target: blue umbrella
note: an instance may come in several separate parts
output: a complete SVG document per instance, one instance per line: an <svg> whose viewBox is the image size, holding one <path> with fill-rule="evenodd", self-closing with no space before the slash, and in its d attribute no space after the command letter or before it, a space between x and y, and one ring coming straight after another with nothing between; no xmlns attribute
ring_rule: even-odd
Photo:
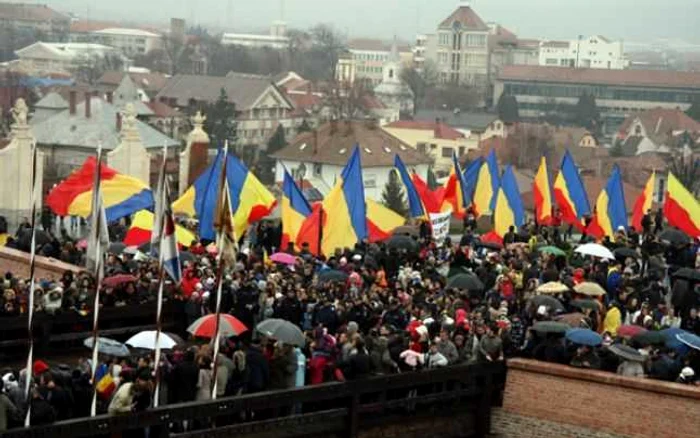
<svg viewBox="0 0 700 438"><path fill-rule="evenodd" d="M574 328L566 331L566 339L576 344L594 347L600 345L602 342L602 337L597 333L589 329L581 328Z"/></svg>
<svg viewBox="0 0 700 438"><path fill-rule="evenodd" d="M688 332L684 333L678 334L676 336L677 340L690 347L697 350L700 350L700 336L698 336Z"/></svg>
<svg viewBox="0 0 700 438"><path fill-rule="evenodd" d="M677 339L676 335L681 334L690 333L686 331L679 328L668 328L660 331L660 333L664 336L665 342L665 346L668 348L676 349L686 346L681 341Z"/></svg>

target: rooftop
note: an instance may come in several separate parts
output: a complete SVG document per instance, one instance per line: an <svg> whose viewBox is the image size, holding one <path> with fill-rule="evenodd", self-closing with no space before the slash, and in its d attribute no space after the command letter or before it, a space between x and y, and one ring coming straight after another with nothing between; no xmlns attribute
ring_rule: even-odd
<svg viewBox="0 0 700 438"><path fill-rule="evenodd" d="M504 66L498 78L501 81L523 81L557 83L628 86L646 87L651 86L659 88L687 88L700 89L700 73L675 71L647 70L622 70L600 69L572 68L537 66L514 65L512 66Z"/></svg>
<svg viewBox="0 0 700 438"><path fill-rule="evenodd" d="M156 33L140 29L130 28L123 28L111 27L95 31L93 32L96 33L106 35L117 35L130 36L153 37L161 37L161 35Z"/></svg>
<svg viewBox="0 0 700 438"><path fill-rule="evenodd" d="M364 38L358 38L347 41L347 48L354 51L370 51L389 52L391 51L393 42L378 39ZM401 42L397 42L397 50L400 52L410 52L411 48L409 44Z"/></svg>
<svg viewBox="0 0 700 438"><path fill-rule="evenodd" d="M634 114L626 119L619 128L620 132L624 132L628 131L635 120L639 119L648 135L661 134L665 135L671 132L685 131L694 132L700 132L700 122L696 121L683 112L677 109L656 108Z"/></svg>
<svg viewBox="0 0 700 438"><path fill-rule="evenodd" d="M464 134L457 130L442 122L413 120L399 120L385 125L384 128L407 129L433 131L435 138L450 140L456 140L460 138L465 138Z"/></svg>
<svg viewBox="0 0 700 438"><path fill-rule="evenodd" d="M465 129L483 132L493 121L498 119L498 115L490 113L481 113L443 110L419 109L414 117L415 120L433 121L439 119L450 126L459 129Z"/></svg>
<svg viewBox="0 0 700 438"><path fill-rule="evenodd" d="M455 23L459 23L462 29L466 30L481 31L489 31L489 28L474 10L469 6L459 6L453 13L444 20L443 20L439 26L440 29L454 29Z"/></svg>
<svg viewBox="0 0 700 438"><path fill-rule="evenodd" d="M329 122L322 125L315 131L300 134L286 147L272 155L277 159L344 166L349 158L355 145L359 145L363 167L393 167L394 157L397 153L407 166L431 163L430 158L376 126L369 121L343 121L341 122Z"/></svg>
<svg viewBox="0 0 700 438"><path fill-rule="evenodd" d="M91 43L52 43L39 41L15 51L18 57L26 56L33 57L38 53L47 56L47 52L57 57L70 59L84 54L103 55L107 52L114 52L115 48L106 45Z"/></svg>
<svg viewBox="0 0 700 438"><path fill-rule="evenodd" d="M32 131L38 144L91 149L95 149L98 143L102 143L104 149L111 150L117 147L121 142L120 133L117 129L117 120L118 108L99 98L93 96L90 100L91 114L90 118L85 117L85 101L77 105L75 114L70 114L70 110L65 110L48 119L32 126ZM179 146L178 142L170 138L143 122L136 120L136 126L145 148L162 148L165 143L172 147Z"/></svg>
<svg viewBox="0 0 700 438"><path fill-rule="evenodd" d="M35 108L50 109L64 109L69 107L68 103L61 95L56 92L50 92L42 98L35 104Z"/></svg>

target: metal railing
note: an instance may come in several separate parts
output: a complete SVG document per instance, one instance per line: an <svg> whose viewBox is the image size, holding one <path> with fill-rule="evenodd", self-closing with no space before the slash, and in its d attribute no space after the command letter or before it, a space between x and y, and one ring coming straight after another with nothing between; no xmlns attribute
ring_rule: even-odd
<svg viewBox="0 0 700 438"><path fill-rule="evenodd" d="M130 432L148 427L150 437L206 438L227 437L248 438L257 437L357 437L360 429L393 425L400 428L403 422L424 418L444 418L448 421L456 416L471 416L472 430L463 430L465 436L485 436L489 431L492 406L501 406L507 368L504 363L494 363L456 366L424 371L374 377L340 383L329 383L280 391L274 391L224 398L214 401L185 403L165 406L129 415L107 415L61 422L46 426L10 430L3 436L9 438L71 438L108 436L113 438L130 436ZM186 423L188 428L177 427Z"/></svg>

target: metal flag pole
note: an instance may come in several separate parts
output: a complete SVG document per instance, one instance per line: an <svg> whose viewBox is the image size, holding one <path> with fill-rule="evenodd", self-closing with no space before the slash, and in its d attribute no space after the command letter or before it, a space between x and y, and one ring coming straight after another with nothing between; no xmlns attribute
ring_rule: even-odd
<svg viewBox="0 0 700 438"><path fill-rule="evenodd" d="M35 196L37 188L37 148L35 140L31 148L32 159L31 170L31 190L30 194L31 228L30 271L30 288L28 300L28 340L29 346L28 350L27 363L25 370L25 398L27 406L27 411L25 419L25 427L29 427L31 423L30 419L31 413L31 382L33 371L33 347L34 345L33 332L34 300L35 288L35 267L36 245L36 201Z"/></svg>
<svg viewBox="0 0 700 438"><path fill-rule="evenodd" d="M163 159L162 166L160 171L158 185L160 190L158 194L159 203L155 219L159 220L158 228L154 228L153 233L158 232L159 246L159 285L157 299L155 347L154 365L156 385L155 383L153 406L158 408L159 400L160 378L160 358L161 354L160 341L160 337L162 330L162 304L165 279L164 258L164 254L163 233L166 228L166 213L166 203L170 201L167 196L167 186L168 182L165 175L167 156L167 142L163 149ZM156 236L152 236L151 252L154 248L153 241Z"/></svg>
<svg viewBox="0 0 700 438"><path fill-rule="evenodd" d="M93 387L93 396L91 406L91 416L95 417L97 409L97 383L95 379L98 363L98 353L99 347L98 328L100 297L100 291L102 279L102 251L100 239L102 232L102 205L100 192L101 178L102 143L98 143L95 173L95 180L93 188L92 217L93 236L95 244L95 260L94 273L96 285L93 312L93 331L92 335L93 341L91 374L91 379Z"/></svg>

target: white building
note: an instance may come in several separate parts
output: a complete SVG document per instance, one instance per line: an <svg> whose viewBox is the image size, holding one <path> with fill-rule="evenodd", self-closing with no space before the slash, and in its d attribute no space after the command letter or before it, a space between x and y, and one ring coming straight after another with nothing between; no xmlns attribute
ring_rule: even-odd
<svg viewBox="0 0 700 438"><path fill-rule="evenodd" d="M381 83L374 88L374 95L385 105L390 108L398 109L399 113L413 114L414 108L414 94L410 88L401 79L401 69L403 68L396 43L394 43L388 59L384 64L383 69L383 78Z"/></svg>
<svg viewBox="0 0 700 438"><path fill-rule="evenodd" d="M279 50L283 50L289 48L290 39L286 35L286 23L281 21L275 21L271 26L269 34L224 33L221 42L222 45L234 45L255 48L269 48Z"/></svg>
<svg viewBox="0 0 700 438"><path fill-rule="evenodd" d="M142 55L146 54L154 50L161 49L163 45L162 35L155 33L139 29L125 28L107 28L93 32L96 41L106 45L114 47L120 50L127 56Z"/></svg>
<svg viewBox="0 0 700 438"><path fill-rule="evenodd" d="M362 79L367 81L373 85L377 85L383 81L385 64L389 61L392 55L392 43L388 43L384 41L375 39L355 39L348 42L347 47L352 57L354 72L352 75L355 79ZM410 65L413 63L413 54L410 47L406 46L398 46L397 49L401 64Z"/></svg>
<svg viewBox="0 0 700 438"><path fill-rule="evenodd" d="M630 61L624 58L623 41L612 41L600 35L594 35L588 38L569 41L543 41L540 48L539 65L546 66L574 67L600 69L626 69Z"/></svg>
<svg viewBox="0 0 700 438"><path fill-rule="evenodd" d="M18 56L20 68L25 71L34 72L71 72L86 63L90 63L104 58L111 55L117 55L118 51L111 47L100 44L84 43L53 43L37 42L14 52Z"/></svg>
<svg viewBox="0 0 700 438"><path fill-rule="evenodd" d="M310 132L299 134L288 146L272 155L276 160L276 182L283 181L285 167L297 178L307 180L322 193L327 193L334 185L339 178L356 144L360 145L360 151L363 174L363 180L366 198L381 202L382 193L394 168L394 157L398 154L406 166L420 174L425 174L431 162L429 157L381 129L370 121L331 121Z"/></svg>

